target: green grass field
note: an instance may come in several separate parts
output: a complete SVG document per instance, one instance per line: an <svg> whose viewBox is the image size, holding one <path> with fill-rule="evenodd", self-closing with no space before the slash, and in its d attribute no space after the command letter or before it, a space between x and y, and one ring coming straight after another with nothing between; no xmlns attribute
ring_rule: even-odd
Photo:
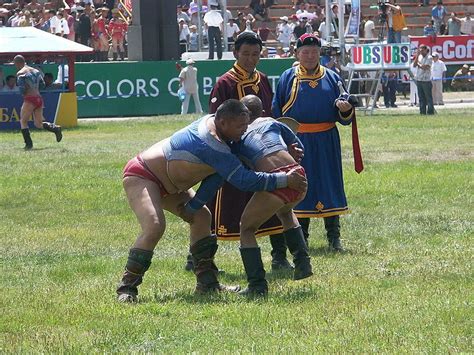
<svg viewBox="0 0 474 355"><path fill-rule="evenodd" d="M19 132L0 133L0 189L1 291L0 353L88 353L92 352L221 353L324 353L347 352L421 353L474 352L473 329L473 210L474 122L472 111L447 111L434 117L411 115L393 115L359 116L359 128L366 170L358 176L353 170L349 128L341 126L346 192L353 213L342 218L343 241L348 251L344 255L327 252L321 220L312 220L310 246L315 276L295 283L289 274L268 274L270 293L266 300L247 300L235 295L194 296L195 276L183 270L188 245L187 224L167 214L168 230L156 249L153 263L140 289L141 302L136 305L117 304L114 292L125 263L129 248L138 233L138 225L126 202L121 185L121 171L125 163L138 152L190 122L193 116L169 116L137 121L111 122L81 122L78 128L65 130L63 142L57 144L49 132L32 132L36 150L25 153ZM221 242L216 263L227 272L220 278L224 283L245 285L246 281L238 250L238 242ZM266 270L270 270L269 242L264 238L260 240Z"/></svg>

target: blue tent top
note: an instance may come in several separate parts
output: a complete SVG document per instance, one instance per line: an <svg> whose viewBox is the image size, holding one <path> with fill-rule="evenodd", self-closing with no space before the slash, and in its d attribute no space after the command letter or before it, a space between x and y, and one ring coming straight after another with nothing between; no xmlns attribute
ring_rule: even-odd
<svg viewBox="0 0 474 355"><path fill-rule="evenodd" d="M80 53L84 53L93 52L92 48L32 27L0 27L0 56L10 56L18 54L27 55L69 54Z"/></svg>

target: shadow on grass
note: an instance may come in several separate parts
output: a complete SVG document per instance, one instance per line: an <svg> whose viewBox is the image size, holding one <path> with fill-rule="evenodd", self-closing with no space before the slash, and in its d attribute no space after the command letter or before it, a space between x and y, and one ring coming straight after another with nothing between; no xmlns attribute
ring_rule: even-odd
<svg viewBox="0 0 474 355"><path fill-rule="evenodd" d="M243 296L230 292L220 292L205 294L195 294L188 289L169 293L155 293L151 296L141 296L138 305L144 305L156 303L182 302L191 304L202 305L224 304L244 302L250 302L263 303L267 302L276 303L299 303L307 299L316 299L318 294L318 289L311 285L302 285L295 288L286 289L282 290L278 290L270 285L269 293L267 297L251 296Z"/></svg>
<svg viewBox="0 0 474 355"><path fill-rule="evenodd" d="M317 248L311 247L309 248L309 252L310 256L327 257L331 258L340 257L354 256L361 255L373 255L367 250L354 250L345 248L344 251L335 251L326 246L321 246L323 247L315 247Z"/></svg>

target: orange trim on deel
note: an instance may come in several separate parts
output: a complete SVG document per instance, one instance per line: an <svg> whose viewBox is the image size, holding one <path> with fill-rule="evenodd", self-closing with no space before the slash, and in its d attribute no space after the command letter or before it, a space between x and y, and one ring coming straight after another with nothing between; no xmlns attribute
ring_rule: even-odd
<svg viewBox="0 0 474 355"><path fill-rule="evenodd" d="M326 131L331 129L336 126L334 122L325 122L323 123L318 123L310 124L300 123L300 125L298 129L298 133L313 133Z"/></svg>

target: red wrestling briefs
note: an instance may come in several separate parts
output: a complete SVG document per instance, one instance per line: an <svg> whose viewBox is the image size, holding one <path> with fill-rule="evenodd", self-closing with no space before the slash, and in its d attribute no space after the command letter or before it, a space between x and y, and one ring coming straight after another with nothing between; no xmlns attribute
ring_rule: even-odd
<svg viewBox="0 0 474 355"><path fill-rule="evenodd" d="M124 168L123 173L123 178L131 176L139 177L144 179L149 180L155 183L159 186L161 198L166 196L170 194L165 188L160 180L151 171L146 165L141 156L139 155L128 162Z"/></svg>
<svg viewBox="0 0 474 355"><path fill-rule="evenodd" d="M269 192L275 195L285 202L286 204L296 202L303 197L301 192L297 191L297 190L286 187L287 188L282 188ZM293 164L277 168L270 171L269 173L288 172L294 170L302 176L306 176L304 168L300 164Z"/></svg>
<svg viewBox="0 0 474 355"><path fill-rule="evenodd" d="M43 100L41 96L39 95L27 95L25 96L24 97L24 101L29 103L33 105L35 110L36 109L39 108L43 108Z"/></svg>

